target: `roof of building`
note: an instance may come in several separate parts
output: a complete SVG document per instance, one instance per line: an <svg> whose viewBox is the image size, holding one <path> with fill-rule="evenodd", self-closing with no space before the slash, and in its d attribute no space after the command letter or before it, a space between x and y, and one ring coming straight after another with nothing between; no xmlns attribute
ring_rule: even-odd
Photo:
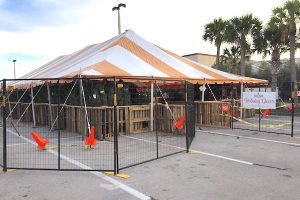
<svg viewBox="0 0 300 200"><path fill-rule="evenodd" d="M215 57L217 56L212 54L198 53L193 53L191 54L183 55L183 57L192 56L197 55L201 55L208 56Z"/></svg>

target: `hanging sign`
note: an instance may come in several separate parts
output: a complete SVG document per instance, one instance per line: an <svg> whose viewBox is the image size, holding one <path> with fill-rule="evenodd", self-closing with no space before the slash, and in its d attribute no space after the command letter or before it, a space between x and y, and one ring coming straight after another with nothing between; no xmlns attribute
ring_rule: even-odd
<svg viewBox="0 0 300 200"><path fill-rule="evenodd" d="M245 92L272 92L276 92L276 99L278 99L278 87L276 87L275 91L271 87L267 87L265 88L245 88Z"/></svg>
<svg viewBox="0 0 300 200"><path fill-rule="evenodd" d="M248 108L260 109L258 108L266 109L276 109L276 92L243 92L242 97L243 97L242 99L243 107Z"/></svg>
<svg viewBox="0 0 300 200"><path fill-rule="evenodd" d="M300 91L297 91L297 96L300 97Z"/></svg>

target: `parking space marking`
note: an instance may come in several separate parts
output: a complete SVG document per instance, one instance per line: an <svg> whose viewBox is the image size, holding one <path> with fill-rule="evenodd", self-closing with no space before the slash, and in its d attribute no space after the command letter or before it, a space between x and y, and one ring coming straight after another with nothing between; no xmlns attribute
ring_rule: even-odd
<svg viewBox="0 0 300 200"><path fill-rule="evenodd" d="M191 151L196 152L197 152L201 154L213 157L220 158L222 159L231 161L236 162L243 164L250 165L254 165L254 163L249 162L237 159L227 157L219 155L206 152L194 150Z"/></svg>
<svg viewBox="0 0 300 200"><path fill-rule="evenodd" d="M150 200L151 198L140 192L118 181L100 172L93 171L89 172L91 173L98 177L102 178L102 179L107 181L126 192L142 200ZM92 168L76 160L70 158L62 154L60 154L60 157L64 160L83 169L92 170ZM10 130L6 130L17 137L19 137L29 143L35 146L36 146L36 143L33 141L21 135L20 137L17 133L16 133ZM45 150L52 154L56 156L58 156L58 153L50 149L51 150Z"/></svg>
<svg viewBox="0 0 300 200"><path fill-rule="evenodd" d="M267 139L253 137L237 135L233 134L224 133L212 131L208 131L200 130L195 132L202 132L212 134L220 135L224 136L228 136L248 139L256 140L260 141L276 143L280 144L284 144L294 146L300 147L300 144L298 143L293 143L280 141Z"/></svg>
<svg viewBox="0 0 300 200"><path fill-rule="evenodd" d="M13 143L11 144L7 144L7 147L11 147L23 145L28 145L28 143ZM1 143L0 148L4 148L3 147Z"/></svg>
<svg viewBox="0 0 300 200"><path fill-rule="evenodd" d="M252 165L254 164L249 162L236 159L223 156L219 155L206 152L200 151L193 149L188 150L193 153L196 153L205 155L213 157L220 158L222 159L231 161L240 163L248 165ZM159 143L159 145L171 147L183 150L186 150L186 148L181 147L173 145L163 143ZM152 141L139 138L137 138L130 136L125 136L129 138L138 140L147 142L155 144L157 143Z"/></svg>
<svg viewBox="0 0 300 200"><path fill-rule="evenodd" d="M28 145L28 143L14 143L12 144L8 144L7 147L10 147L22 145Z"/></svg>
<svg viewBox="0 0 300 200"><path fill-rule="evenodd" d="M273 166L256 163L252 163L250 162L237 159L228 157L215 154L201 151L193 149L189 149L189 151L193 154L202 154L204 155L213 157L222 159L247 165L257 166L271 168L281 170L287 170L285 169ZM186 150L186 148L180 147L173 145L163 143L159 143L159 145L161 145L175 148L183 150ZM129 138L138 140L147 142L156 144L156 143L152 141L139 138L137 138L130 136L125 136Z"/></svg>

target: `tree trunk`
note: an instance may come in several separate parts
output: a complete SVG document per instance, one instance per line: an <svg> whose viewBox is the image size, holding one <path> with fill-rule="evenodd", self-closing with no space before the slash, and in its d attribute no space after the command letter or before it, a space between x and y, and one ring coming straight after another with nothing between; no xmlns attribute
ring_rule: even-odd
<svg viewBox="0 0 300 200"><path fill-rule="evenodd" d="M241 44L241 52L240 67L241 73L239 73L243 76L245 76L245 56L246 52L243 46Z"/></svg>
<svg viewBox="0 0 300 200"><path fill-rule="evenodd" d="M275 92L278 84L277 85L278 74L280 70L281 66L280 57L280 50L276 48L272 51L271 58L271 66L272 64L271 73L272 78L271 82L272 80L271 86L272 92Z"/></svg>
<svg viewBox="0 0 300 200"><path fill-rule="evenodd" d="M237 69L237 63L233 63L232 65L233 69L233 74L237 74L236 75L238 74Z"/></svg>
<svg viewBox="0 0 300 200"><path fill-rule="evenodd" d="M220 53L221 45L217 45L217 50L216 63L217 69L219 69L220 61Z"/></svg>
<svg viewBox="0 0 300 200"><path fill-rule="evenodd" d="M292 89L292 97L296 97L297 87L297 74L295 60L295 42L296 26L295 24L291 24L290 27L289 35L290 43L290 69L291 75ZM294 99L297 101L297 98Z"/></svg>

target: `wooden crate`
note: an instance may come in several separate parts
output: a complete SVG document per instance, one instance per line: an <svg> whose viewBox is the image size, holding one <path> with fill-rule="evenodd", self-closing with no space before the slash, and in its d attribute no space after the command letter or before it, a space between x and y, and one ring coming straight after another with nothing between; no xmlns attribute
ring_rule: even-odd
<svg viewBox="0 0 300 200"><path fill-rule="evenodd" d="M86 117L86 112L83 106L62 105L52 104L50 109L48 103L35 103L35 113L37 125L52 127L52 130L56 130L58 122L61 130L65 130L69 132L78 133L84 137L88 136L88 131ZM150 105L135 105L131 106L117 106L117 129L119 134L129 134L146 132L150 131ZM98 139L104 139L108 136L113 137L114 127L114 111L112 106L102 106L100 107L87 107L88 116L91 126L95 126L95 137ZM172 132L174 127L175 122L172 118L171 114L165 106L164 104L155 104L154 109L154 115L155 125L160 132ZM28 107L22 119L23 122L32 122L32 112L30 103L20 103L19 105L21 114ZM170 105L174 117L176 121L185 114L185 105ZM61 108L62 110L59 118L53 126L52 124L57 118L58 113ZM14 119L19 119L16 109L13 113ZM50 112L52 112L52 123L50 117ZM16 104L11 103L11 107Z"/></svg>
<svg viewBox="0 0 300 200"><path fill-rule="evenodd" d="M113 135L113 107L108 107L104 106L106 107L87 107L87 114L89 119L90 125L95 127L95 137L98 139L105 139L107 135ZM73 132L79 133L80 134L84 137L88 136L88 126L86 116L86 111L84 107L78 106L65 106L66 114L65 120L66 122L66 130Z"/></svg>
<svg viewBox="0 0 300 200"><path fill-rule="evenodd" d="M135 106L129 106L129 132L132 133L137 133L146 132L150 131L150 105L139 105Z"/></svg>
<svg viewBox="0 0 300 200"><path fill-rule="evenodd" d="M223 112L222 109L222 104L225 103L230 107L230 103L226 102L214 101L206 101L204 102L195 102L195 121L197 126L219 127L223 127L230 128L230 124L231 120L229 116L230 112Z"/></svg>
<svg viewBox="0 0 300 200"><path fill-rule="evenodd" d="M154 108L154 111L155 129L160 132L172 133L174 130L174 125L177 120L181 117L185 115L185 105L169 105L170 109L172 112L172 114L171 113L167 108L165 104L156 104ZM174 118L173 120L172 115L173 114Z"/></svg>
<svg viewBox="0 0 300 200"><path fill-rule="evenodd" d="M130 106L119 106L117 107L117 111L118 117L117 115L118 123L117 125L118 133L123 134L129 134L130 132L130 121L129 110Z"/></svg>

